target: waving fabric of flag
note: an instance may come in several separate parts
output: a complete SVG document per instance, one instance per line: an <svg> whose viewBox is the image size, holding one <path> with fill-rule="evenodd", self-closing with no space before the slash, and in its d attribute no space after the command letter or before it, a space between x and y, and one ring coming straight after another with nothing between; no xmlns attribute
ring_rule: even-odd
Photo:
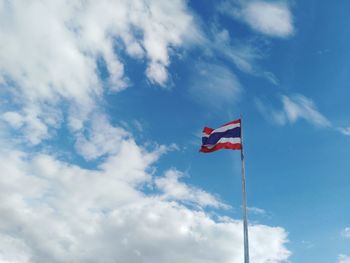
<svg viewBox="0 0 350 263"><path fill-rule="evenodd" d="M241 121L240 119L228 123L216 129L205 127L203 130L202 145L200 151L201 152L207 153L223 149L239 150L242 148L241 133Z"/></svg>

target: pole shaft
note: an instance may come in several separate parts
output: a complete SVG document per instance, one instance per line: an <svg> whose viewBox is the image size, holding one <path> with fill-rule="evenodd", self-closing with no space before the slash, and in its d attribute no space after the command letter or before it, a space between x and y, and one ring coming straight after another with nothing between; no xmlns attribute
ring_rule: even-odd
<svg viewBox="0 0 350 263"><path fill-rule="evenodd" d="M244 160L243 143L243 131L242 118L242 114L241 116L241 154L242 174L242 192L243 212L243 224L244 244L244 263L249 263L249 250L248 231L247 212L247 206L246 187L245 168Z"/></svg>

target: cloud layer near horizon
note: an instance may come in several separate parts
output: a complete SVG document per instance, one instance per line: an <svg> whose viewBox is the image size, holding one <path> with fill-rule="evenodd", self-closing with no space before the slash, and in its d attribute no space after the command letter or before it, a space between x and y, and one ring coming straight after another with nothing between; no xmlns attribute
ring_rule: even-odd
<svg viewBox="0 0 350 263"><path fill-rule="evenodd" d="M148 152L136 145L132 140L122 142L119 152L111 156L95 170L89 170L67 163L47 154L28 154L18 151L2 151L0 155L0 169L4 175L0 177L0 212L1 216L0 233L0 262L116 262L160 262L173 263L181 261L191 263L208 262L242 262L242 222L220 216L216 221L201 209L190 209L181 203L189 201L198 207L218 206L219 202L216 198L200 189L191 188L178 181L178 176L171 170L163 177L158 178L155 185L161 190L161 194L145 194L141 191L142 187L153 184L153 176L149 173L151 166L163 152L163 148L159 148L152 152ZM257 224L250 226L250 244L252 261L257 263L272 262L280 262L288 258L291 253L286 249L287 235L285 229Z"/></svg>

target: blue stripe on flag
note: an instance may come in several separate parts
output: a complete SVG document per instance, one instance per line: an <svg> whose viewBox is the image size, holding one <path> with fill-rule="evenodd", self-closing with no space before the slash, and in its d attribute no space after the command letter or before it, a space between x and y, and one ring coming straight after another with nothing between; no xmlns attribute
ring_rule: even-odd
<svg viewBox="0 0 350 263"><path fill-rule="evenodd" d="M208 139L208 137L202 137L202 145L205 145Z"/></svg>
<svg viewBox="0 0 350 263"><path fill-rule="evenodd" d="M241 127L237 127L232 129L231 129L224 132L217 132L210 135L209 138L205 137L202 137L202 141L203 145L209 144L212 145L216 144L221 138L240 138L241 136Z"/></svg>

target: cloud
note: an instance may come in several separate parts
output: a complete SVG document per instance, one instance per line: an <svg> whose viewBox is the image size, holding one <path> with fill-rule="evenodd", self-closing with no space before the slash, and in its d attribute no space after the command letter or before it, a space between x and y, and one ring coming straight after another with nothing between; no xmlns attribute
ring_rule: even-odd
<svg viewBox="0 0 350 263"><path fill-rule="evenodd" d="M237 39L232 40L229 31L226 29L220 29L216 26L213 26L211 30L212 40L208 45L211 46L212 54L229 61L235 65L239 70L245 73L258 77L264 78L274 85L278 85L278 80L276 76L271 72L263 70L259 65L259 61L267 57L269 55L263 49L257 45L254 40L244 41L240 41Z"/></svg>
<svg viewBox="0 0 350 263"><path fill-rule="evenodd" d="M5 123L10 131L23 132L24 137L30 144L43 146L44 150L39 147L22 147L12 145L8 137L0 137L0 218L0 261L14 263L59 262L159 262L170 263L182 261L190 263L243 261L242 244L242 222L222 216L212 217L209 209L226 207L221 201L210 193L181 181L182 173L173 168L160 177L156 177L155 163L168 149L164 146L156 146L152 149L138 145L131 133L113 124L104 113L102 105L106 92L120 92L130 85L129 77L125 74L128 63L120 58L124 52L131 58L146 62L145 73L150 82L162 86L167 85L171 51L198 40L199 34L185 1L151 1L131 0L111 1L103 0L98 2L77 0L67 2L55 1L44 2L37 0L26 2L16 0L0 2L1 43L0 56L0 82L5 91L1 94L9 102L1 107L1 128ZM282 262L288 259L291 253L285 246L288 241L286 229L258 224L249 226L252 261L259 263ZM240 94L240 85L231 71L221 66L205 66L200 73L215 86L204 86L207 95L213 96L213 100L229 102ZM96 163L88 162L89 169L80 165L79 159L62 157L50 152L50 145L42 142L51 137L63 126L74 136L76 149L87 161L103 157ZM108 77L103 79L99 63L103 64ZM224 93L215 96L215 90Z"/></svg>
<svg viewBox="0 0 350 263"><path fill-rule="evenodd" d="M300 94L294 94L289 96L285 95L281 96L280 100L282 104L282 109L278 110L273 108L268 104L260 99L256 99L255 103L258 109L261 113L266 119L275 123L279 125L293 124L298 121L302 119L317 127L322 128L329 128L342 134L350 137L350 127L338 127L334 124L318 110L314 102L310 99Z"/></svg>
<svg viewBox="0 0 350 263"><path fill-rule="evenodd" d="M0 23L3 25L0 30L1 45L0 54L0 80L6 91L6 95L16 107L16 117L11 109L2 118L13 127L21 126L26 139L34 145L51 136L51 129L57 129L67 117L70 130L77 131L83 128L91 113L96 111L98 104L107 91L103 87L103 81L107 81L108 91L117 92L127 88L129 80L125 73L126 62L120 59L120 53L125 53L131 58L147 62L146 76L151 82L161 86L166 86L169 74L167 69L170 63L171 49L186 46L197 41L200 34L185 1L179 0L169 2L165 1L157 1L125 0L119 1L103 0L98 2L92 1L72 0L68 4L61 1L37 1L25 2L17 1L2 1L0 5ZM108 72L108 80L101 79L98 61L102 62ZM68 106L64 116L59 108L63 104Z"/></svg>
<svg viewBox="0 0 350 263"><path fill-rule="evenodd" d="M292 123L296 122L299 119L304 119L313 124L320 127L325 127L330 126L330 122L320 113L312 100L302 95L295 95L291 97L286 96L282 96L282 100L287 119Z"/></svg>
<svg viewBox="0 0 350 263"><path fill-rule="evenodd" d="M248 209L249 213L259 215L266 215L266 211L263 209L255 207L247 207L247 211Z"/></svg>
<svg viewBox="0 0 350 263"><path fill-rule="evenodd" d="M237 102L240 97L242 90L241 85L235 74L231 70L225 66L205 63L200 63L195 67L196 72L191 80L189 92L192 97L197 101L206 105L207 106L211 106L217 108L221 108L227 105L232 105L232 103Z"/></svg>
<svg viewBox="0 0 350 263"><path fill-rule="evenodd" d="M292 35L294 31L293 21L293 17L287 2L283 1L273 2L254 0L250 1L232 1L226 1L220 5L219 9L222 13L230 16L249 25L252 29L260 33L273 37L277 37L284 38L288 37Z"/></svg>
<svg viewBox="0 0 350 263"><path fill-rule="evenodd" d="M339 255L338 259L338 263L350 263L350 256L345 255L341 254L342 255Z"/></svg>
<svg viewBox="0 0 350 263"><path fill-rule="evenodd" d="M342 236L346 238L350 238L350 227L346 227L346 229L345 227L341 234Z"/></svg>
<svg viewBox="0 0 350 263"><path fill-rule="evenodd" d="M85 132L84 131L77 134L76 147L77 151L87 160L92 160L102 156L107 155L113 154L119 151L119 148L123 141L127 139L131 136L128 132L121 128L112 126L105 116L97 114L93 116L90 123L90 127L86 127Z"/></svg>
<svg viewBox="0 0 350 263"><path fill-rule="evenodd" d="M339 130L338 131L342 133L343 135L350 136L350 127L341 127L337 129Z"/></svg>
<svg viewBox="0 0 350 263"><path fill-rule="evenodd" d="M298 94L293 94L295 95L289 96L284 95L280 97L282 104L282 110L274 110L272 109L260 100L256 100L256 104L261 113L268 119L275 121L277 124L284 125L288 123L292 124L299 120L299 119L303 119L315 126L325 128L331 126L330 121L323 115L319 112L316 106L312 100L302 95Z"/></svg>
<svg viewBox="0 0 350 263"><path fill-rule="evenodd" d="M12 127L17 129L22 127L23 123L23 117L19 114L16 112L6 112L2 114L2 120L3 120L9 124Z"/></svg>
<svg viewBox="0 0 350 263"><path fill-rule="evenodd" d="M180 201L192 204L197 204L203 207L209 206L217 208L229 208L229 206L221 202L217 198L210 194L202 190L192 186L189 186L184 183L178 180L185 175L179 171L174 169L170 169L165 173L164 177L157 178L155 181L155 184L159 190L163 193L163 197L167 200L180 200Z"/></svg>
<svg viewBox="0 0 350 263"><path fill-rule="evenodd" d="M306 240L302 240L301 243L305 249L310 249L314 247L314 244L311 242Z"/></svg>
<svg viewBox="0 0 350 263"><path fill-rule="evenodd" d="M263 75L268 81L276 86L280 85L279 84L279 80L272 72L266 71L262 73L264 74Z"/></svg>
<svg viewBox="0 0 350 263"><path fill-rule="evenodd" d="M0 169L5 176L0 176L0 214L2 219L0 225L0 259L4 262L113 262L117 259L122 262L163 262L170 263L182 261L191 263L208 262L242 262L242 222L223 217L214 220L202 209L192 209L182 205L181 201L191 200L199 206L217 205L211 195L197 188L192 188L179 181L179 173L172 170L166 173L164 177L156 178L155 185L164 195L146 194L139 189L153 181L151 172L152 164L162 155L162 150L147 151L136 145L133 139L122 141L119 152L108 157L97 169L89 170L60 160L52 155L43 153L29 153L13 150L0 150ZM287 233L283 228L258 225L250 225L250 241L252 261L259 263L274 262L281 262L287 259L291 253L286 249ZM173 185L175 190L167 187Z"/></svg>
<svg viewBox="0 0 350 263"><path fill-rule="evenodd" d="M214 38L213 43L213 49L217 52L222 53L234 63L238 69L246 73L252 74L256 74L257 69L255 65L257 60L262 58L261 52L255 47L249 43L239 43L231 44L231 38L228 30L224 29L220 30L215 27L211 30Z"/></svg>

